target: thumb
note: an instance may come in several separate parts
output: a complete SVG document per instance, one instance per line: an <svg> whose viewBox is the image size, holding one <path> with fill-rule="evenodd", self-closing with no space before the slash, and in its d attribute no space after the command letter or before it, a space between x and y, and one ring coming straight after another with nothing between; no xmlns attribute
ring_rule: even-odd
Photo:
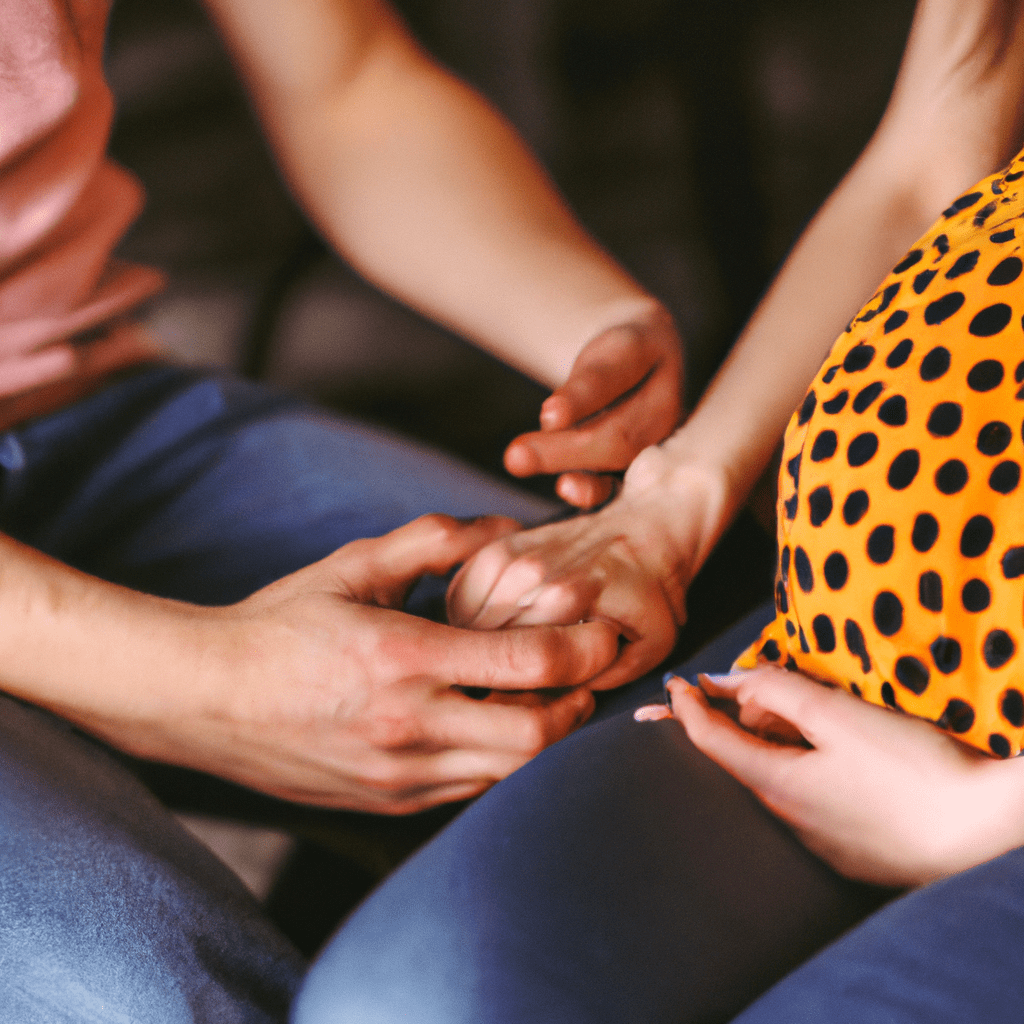
<svg viewBox="0 0 1024 1024"><path fill-rule="evenodd" d="M416 581L424 575L444 575L489 543L519 529L519 524L504 516L487 516L466 522L443 514L428 514L380 537L350 542L331 556L331 568L338 576L342 588L355 601L387 607L399 607Z"/></svg>

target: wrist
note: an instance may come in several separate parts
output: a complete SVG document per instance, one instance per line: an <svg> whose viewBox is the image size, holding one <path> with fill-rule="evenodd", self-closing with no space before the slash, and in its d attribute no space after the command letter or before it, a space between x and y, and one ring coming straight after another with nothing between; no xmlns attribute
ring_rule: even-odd
<svg viewBox="0 0 1024 1024"><path fill-rule="evenodd" d="M685 619L685 594L690 581L708 556L730 520L733 510L730 504L728 480L719 467L707 462L676 459L659 446L651 446L640 452L625 474L622 491L615 503L621 515L632 524L630 535L634 539L635 555L662 584L680 626Z"/></svg>

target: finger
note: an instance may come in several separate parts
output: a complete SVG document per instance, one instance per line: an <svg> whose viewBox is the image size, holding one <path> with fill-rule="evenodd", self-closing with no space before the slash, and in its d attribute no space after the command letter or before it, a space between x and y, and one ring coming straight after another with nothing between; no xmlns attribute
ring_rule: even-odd
<svg viewBox="0 0 1024 1024"><path fill-rule="evenodd" d="M555 490L558 496L569 504L582 509L590 509L609 500L619 485L614 477L584 473L572 472L560 475L556 481Z"/></svg>
<svg viewBox="0 0 1024 1024"><path fill-rule="evenodd" d="M712 679L706 676L699 677L700 685L715 696L726 696L736 701L742 709L746 704L754 704L761 712L773 715L789 723L814 747L823 746L834 732L843 711L843 697L849 697L850 702L861 703L843 691L828 687L798 672L793 672L771 666L764 666L750 670Z"/></svg>
<svg viewBox="0 0 1024 1024"><path fill-rule="evenodd" d="M424 630L424 664L431 666L431 676L453 685L494 689L518 690L578 686L592 679L614 660L618 652L617 631L607 623L588 622L573 626L529 626L491 632L458 629L431 623L432 630Z"/></svg>
<svg viewBox="0 0 1024 1024"><path fill-rule="evenodd" d="M332 564L345 586L361 601L393 606L399 603L416 580L426 574L443 575L486 545L518 529L518 524L506 517L488 516L465 523L447 515L431 514L419 518L381 537L352 542L334 554Z"/></svg>
<svg viewBox="0 0 1024 1024"><path fill-rule="evenodd" d="M746 732L729 719L725 714L710 707L701 691L684 683L669 682L668 686L674 715L681 723L695 746L768 803L775 807L776 780L792 765L795 758L808 756L808 752L796 747L780 746Z"/></svg>
<svg viewBox="0 0 1024 1024"><path fill-rule="evenodd" d="M654 704L640 707L635 711L633 716L635 721L639 722L658 721L673 717L671 709L665 704Z"/></svg>
<svg viewBox="0 0 1024 1024"><path fill-rule="evenodd" d="M543 405L540 414L542 430L562 429L596 414L642 382L658 364L661 353L653 347L642 343L640 332L631 327L618 327L607 331L588 345L576 361L565 383L553 392Z"/></svg>
<svg viewBox="0 0 1024 1024"><path fill-rule="evenodd" d="M623 471L641 449L662 439L673 429L679 414L674 388L667 373L648 379L642 388L601 413L576 426L556 431L540 431L523 434L514 441L506 453L505 464L510 473L521 476L536 473L556 473L562 471Z"/></svg>
<svg viewBox="0 0 1024 1024"><path fill-rule="evenodd" d="M483 629L501 629L518 615L524 602L528 603L530 595L543 585L545 568L540 561L530 558L516 558L515 549L500 544L487 547L456 575L449 587L447 601L449 622L466 628Z"/></svg>
<svg viewBox="0 0 1024 1024"><path fill-rule="evenodd" d="M427 721L429 727L448 749L481 751L497 759L493 763L503 765L501 777L584 723L595 708L593 694L585 686L551 693L496 693L493 700L474 700L455 690L448 690L431 703Z"/></svg>

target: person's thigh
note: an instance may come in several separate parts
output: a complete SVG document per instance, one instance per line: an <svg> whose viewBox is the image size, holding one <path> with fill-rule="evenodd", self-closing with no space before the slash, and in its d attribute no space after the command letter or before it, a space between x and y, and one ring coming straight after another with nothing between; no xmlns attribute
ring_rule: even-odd
<svg viewBox="0 0 1024 1024"><path fill-rule="evenodd" d="M1014 1024L1024 1017L1024 850L1017 850L967 872L923 888L891 903L782 981L735 1020L735 1024Z"/></svg>
<svg viewBox="0 0 1024 1024"><path fill-rule="evenodd" d="M91 1024L120 1021L141 1024L267 1024L283 1021L303 968L298 952L263 918L256 903L231 872L191 838L129 773L99 747L47 713L0 695L0 1020L20 1024Z"/></svg>
<svg viewBox="0 0 1024 1024"><path fill-rule="evenodd" d="M96 574L149 592L204 603L230 603L356 538L380 535L430 511L465 517L497 512L530 523L552 513L552 504L508 486L441 453L361 423L315 409L295 399L225 374L161 367L133 375L73 407L0 436L0 463L8 456L0 493L0 528L53 555Z"/></svg>
<svg viewBox="0 0 1024 1024"><path fill-rule="evenodd" d="M727 1020L796 965L878 905L887 894L843 880L813 857L737 783L695 750L675 722L637 724L627 712L586 727L542 754L485 795L387 881L343 926L311 970L293 1012L293 1024L416 1022L423 1024L593 1024L713 1022ZM763 610L731 635L731 653L721 644L707 668L722 667L763 620ZM647 697L660 683L640 684L633 696ZM702 668L697 658L685 670Z"/></svg>

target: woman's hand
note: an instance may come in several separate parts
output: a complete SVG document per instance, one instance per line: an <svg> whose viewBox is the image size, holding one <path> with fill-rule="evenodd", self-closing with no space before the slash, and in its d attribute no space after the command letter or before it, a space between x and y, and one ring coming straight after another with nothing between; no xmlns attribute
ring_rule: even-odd
<svg viewBox="0 0 1024 1024"><path fill-rule="evenodd" d="M540 473L559 474L555 490L566 502L581 508L591 508L611 496L615 478L602 474L625 470L641 450L664 439L677 427L682 414L682 342L669 315L660 307L656 307L628 323L603 331L581 350L565 383L551 394L540 409L540 430L517 437L505 452L505 466L511 474L522 477Z"/></svg>
<svg viewBox="0 0 1024 1024"><path fill-rule="evenodd" d="M677 629L685 620L685 589L711 547L722 520L722 489L718 481L701 470L670 465L658 449L646 449L630 468L621 495L601 511L500 538L469 560L454 579L447 596L450 622L479 630L538 624L570 624L589 619L613 623L624 642L618 659L590 683L595 690L619 686L658 664L671 651ZM670 466L672 486L661 470Z"/></svg>
<svg viewBox="0 0 1024 1024"><path fill-rule="evenodd" d="M673 710L694 744L748 787L774 813L788 823L807 846L843 874L856 879L892 886L916 885L963 870L1024 843L1024 767L1019 760L995 761L924 721L866 703L843 690L830 688L797 673L767 667L724 677L700 677L702 690L677 680L669 684ZM732 703L736 718L711 706L708 697ZM640 718L664 717L668 712L643 709Z"/></svg>

